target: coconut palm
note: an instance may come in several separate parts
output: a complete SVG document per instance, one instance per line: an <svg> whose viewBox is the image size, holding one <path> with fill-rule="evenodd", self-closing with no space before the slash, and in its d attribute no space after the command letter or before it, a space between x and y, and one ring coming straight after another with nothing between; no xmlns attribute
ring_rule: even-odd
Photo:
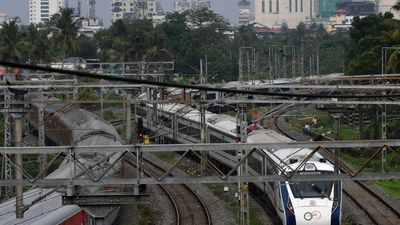
<svg viewBox="0 0 400 225"><path fill-rule="evenodd" d="M392 6L392 9L398 12L400 12L400 0L399 0L395 3L396 4Z"/></svg>
<svg viewBox="0 0 400 225"><path fill-rule="evenodd" d="M18 61L21 59L21 54L18 45L21 39L20 35L20 31L18 26L17 24L17 20L11 20L11 21L3 23L3 28L1 31L1 38L4 45L2 49L2 58L4 59Z"/></svg>
<svg viewBox="0 0 400 225"><path fill-rule="evenodd" d="M63 54L63 61L65 61L65 58L67 50L71 50L74 52L79 49L78 48L78 44L76 40L77 32L78 34L77 20L73 21L73 10L70 8L61 8L59 14L55 14L52 19L54 20L55 24L54 23L55 27L60 31L55 35L56 44L57 43L61 46Z"/></svg>

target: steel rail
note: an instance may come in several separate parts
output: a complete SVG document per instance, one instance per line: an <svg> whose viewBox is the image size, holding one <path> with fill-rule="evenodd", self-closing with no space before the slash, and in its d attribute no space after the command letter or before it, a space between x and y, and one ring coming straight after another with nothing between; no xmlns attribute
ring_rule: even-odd
<svg viewBox="0 0 400 225"><path fill-rule="evenodd" d="M169 190L164 186L166 185L159 184L158 186L160 187L163 192L164 192L171 202L173 206L175 213L176 221L176 225L181 225L180 222L180 214L178 205L176 201ZM125 158L124 160L129 164L134 167L136 167L135 163L131 159ZM149 176L152 176L147 172L145 171L143 172Z"/></svg>
<svg viewBox="0 0 400 225"><path fill-rule="evenodd" d="M184 188L188 190L191 194L195 196L195 197L202 207L203 211L207 218L207 225L211 225L212 223L211 217L208 209L205 203L197 192L186 184L181 184ZM166 170L159 165L149 160L144 158L144 162L145 160L147 163L161 171L166 172ZM150 167L149 169L151 170ZM155 172L154 170L153 172Z"/></svg>

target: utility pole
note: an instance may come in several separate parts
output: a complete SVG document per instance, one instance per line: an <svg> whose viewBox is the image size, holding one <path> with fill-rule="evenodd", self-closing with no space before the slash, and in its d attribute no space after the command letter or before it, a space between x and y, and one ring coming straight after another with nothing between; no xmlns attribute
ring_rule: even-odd
<svg viewBox="0 0 400 225"><path fill-rule="evenodd" d="M239 51L239 82L241 86L243 83L243 65L242 52L242 48L240 48Z"/></svg>
<svg viewBox="0 0 400 225"><path fill-rule="evenodd" d="M44 116L44 112L45 104L39 104L38 107L38 136L39 146L45 146L45 133ZM39 167L43 172L47 166L47 154L41 154L39 157ZM40 92L40 98L43 99L43 89L41 89ZM47 173L42 174L45 176L46 174Z"/></svg>
<svg viewBox="0 0 400 225"><path fill-rule="evenodd" d="M126 93L125 92L127 102L126 105L126 120L125 118L126 126L126 144L130 145L131 144L132 144L131 138L132 136L132 123L131 114L132 116L131 109L132 105L131 104L132 98L130 94Z"/></svg>
<svg viewBox="0 0 400 225"><path fill-rule="evenodd" d="M240 212L239 217L240 225L249 225L250 221L249 208L249 187L247 182L239 182L238 184L239 194L239 198ZM239 129L240 143L246 143L247 135L247 127L245 107L242 104L240 107L238 125L239 123ZM238 175L241 176L246 176L247 174L247 166L248 164L247 159L244 163L239 166L238 171ZM240 162L242 158L246 155L246 150L240 149L238 153L238 162Z"/></svg>
<svg viewBox="0 0 400 225"><path fill-rule="evenodd" d="M12 116L10 112L10 107L12 107L8 104L5 104L4 107L4 147L11 147L12 145ZM11 159L12 155L5 155L5 157L3 157L2 170L2 175L1 173L2 179L3 179L7 180L12 179L12 169L11 162L7 159ZM3 186L3 194L5 199L6 199L10 198L13 194L13 189L7 186ZM4 96L6 102L11 100L10 92L6 92Z"/></svg>
<svg viewBox="0 0 400 225"><path fill-rule="evenodd" d="M333 113L332 116L334 120L334 129L335 139L336 141L340 141L340 119L342 115L342 113ZM335 156L334 163L334 170L335 174L339 174L340 169L339 160L340 151L339 148L335 148L337 149L334 149ZM340 182L336 181L334 183L334 189L335 191L334 196L334 200L340 199L339 198L339 183Z"/></svg>
<svg viewBox="0 0 400 225"><path fill-rule="evenodd" d="M239 50L239 81L240 85L243 85L244 79L244 66L248 67L247 68L247 78L248 80L252 80L253 85L254 83L255 76L256 58L256 52L254 48L252 47L240 47Z"/></svg>
<svg viewBox="0 0 400 225"><path fill-rule="evenodd" d="M382 140L386 140L387 138L387 110L386 105L382 105L382 109L381 128ZM383 147L382 152L382 173L385 173L387 170L387 151L386 147ZM381 94L386 95L386 91Z"/></svg>
<svg viewBox="0 0 400 225"><path fill-rule="evenodd" d="M205 113L206 115L206 105L202 102L200 105L200 119L201 131L201 135L200 140L201 138L201 143L206 143L208 142L207 137L207 127ZM201 176L205 175L206 168L207 152L208 151L201 151L201 157L202 155L201 164ZM206 85L207 78L206 77L203 73L203 61L201 58L200 63L200 84L204 86ZM207 92L205 91L201 91L201 100L206 102L207 98ZM207 56L206 58L206 63L207 61Z"/></svg>
<svg viewBox="0 0 400 225"><path fill-rule="evenodd" d="M21 147L22 145L22 121L23 113L13 113L14 122L15 140L15 147ZM16 218L23 218L23 186L19 185L20 186L16 186ZM22 180L23 178L22 168L23 164L22 154L17 154L15 157L15 176L16 180Z"/></svg>

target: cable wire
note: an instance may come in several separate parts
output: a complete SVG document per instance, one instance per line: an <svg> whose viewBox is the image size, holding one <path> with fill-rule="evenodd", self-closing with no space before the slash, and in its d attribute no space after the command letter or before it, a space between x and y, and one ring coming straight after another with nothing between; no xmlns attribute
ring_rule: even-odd
<svg viewBox="0 0 400 225"><path fill-rule="evenodd" d="M114 76L112 75L89 73L91 72L77 71L59 69L28 64L19 63L0 60L0 65L11 67L33 70L38 70L47 72L58 73L68 75L74 75L79 77L83 77L116 81L120 81L129 83L149 85L164 87L178 88L187 89L193 89L203 91L214 91L218 92L239 94L250 95L273 96L278 97L287 97L310 98L314 99L317 98L324 98L351 99L359 99L376 98L399 97L400 94L382 95L327 95L305 94L279 93L275 93L267 91L259 91L237 90L232 90L228 89L218 88L203 86L187 85L167 82L160 82L156 81L144 80L134 78Z"/></svg>

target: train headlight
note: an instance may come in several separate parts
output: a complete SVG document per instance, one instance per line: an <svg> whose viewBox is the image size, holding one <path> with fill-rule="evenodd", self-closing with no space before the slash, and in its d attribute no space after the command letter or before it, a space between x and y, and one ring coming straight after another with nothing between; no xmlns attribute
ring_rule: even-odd
<svg viewBox="0 0 400 225"><path fill-rule="evenodd" d="M304 170L307 171L316 171L317 170L315 164L311 163L307 163L306 165L305 163Z"/></svg>
<svg viewBox="0 0 400 225"><path fill-rule="evenodd" d="M289 200L287 206L288 210L294 215L295 215L294 209L290 199Z"/></svg>

